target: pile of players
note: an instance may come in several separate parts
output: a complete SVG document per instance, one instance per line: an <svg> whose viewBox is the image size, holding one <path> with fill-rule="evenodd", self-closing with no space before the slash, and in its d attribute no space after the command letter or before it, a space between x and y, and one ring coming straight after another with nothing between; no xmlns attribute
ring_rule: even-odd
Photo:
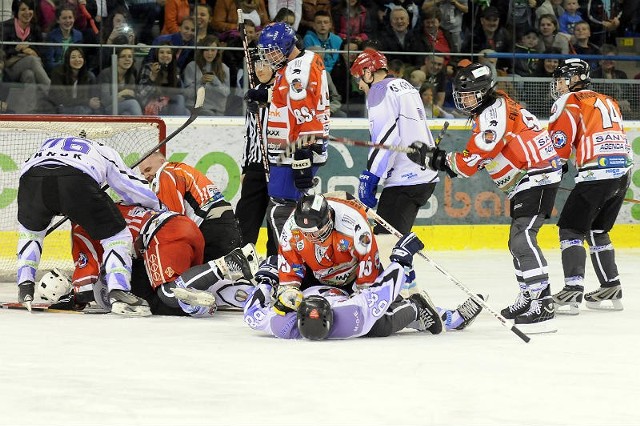
<svg viewBox="0 0 640 426"><path fill-rule="evenodd" d="M567 60L555 71L551 89L557 97L547 131L529 111L497 89L490 68L477 63L459 69L453 84L457 108L469 114L475 123L465 151L446 153L433 141L417 91L402 79L388 78L386 57L370 48L359 55L350 71L366 96L373 144L413 147L412 155L372 147L359 183L358 201L310 195L318 168L326 162L330 124L327 81L322 61L316 53L298 49L294 31L285 23L274 23L262 30L256 55L251 55L260 84L247 92L247 132L242 195L238 207L239 227L233 210L214 183L187 164L169 162L158 152L139 165L151 188L127 168L114 150L79 137L47 140L22 168L18 197L20 230L18 283L20 302L33 301L36 271L47 226L55 214L65 214L74 222L74 292L62 300L77 309L93 298L113 312L126 315L175 314L210 317L218 306L243 307L247 324L280 337L339 338L364 335L385 336L407 327L433 332L466 327L479 314L481 306L471 298L455 310L438 310L418 285L411 258L423 245L410 231L420 207L426 203L438 182L438 170L451 176L469 177L483 168L511 200L511 226L509 243L520 291L515 302L501 312L527 332L555 332L554 303L577 308L584 293L585 239L588 243L601 287L583 296L593 308L611 300L613 309L620 309L621 289L609 232L621 207L633 162L616 101L589 90L589 65L578 59ZM536 241L537 232L551 212L562 175L571 152L575 151L576 183L558 220L566 285L557 295L551 295L546 261ZM273 239L260 270L253 243L265 211ZM365 210L378 205L377 213L404 236L399 242L379 223L371 230ZM99 186L105 182L123 198L123 204L116 206ZM336 328L347 316L358 323ZM384 186L379 199L375 197L381 180ZM379 259L392 261L384 270ZM616 144L600 143L609 140L622 141Z"/></svg>

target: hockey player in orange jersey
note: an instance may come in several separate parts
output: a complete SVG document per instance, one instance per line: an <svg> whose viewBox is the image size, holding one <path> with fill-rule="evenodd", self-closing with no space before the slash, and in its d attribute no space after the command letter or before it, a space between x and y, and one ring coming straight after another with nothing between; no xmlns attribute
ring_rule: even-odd
<svg viewBox="0 0 640 426"><path fill-rule="evenodd" d="M296 46L296 35L294 30L285 23L279 22L268 25L262 30L258 43L258 50L261 59L269 64L276 71L276 75L271 98L267 90L258 88L248 90L245 99L249 102L269 103L269 116L267 130L268 154L270 165L270 174L268 188L270 199L267 216L278 239L284 223L292 212L298 199L314 186L313 180L318 168L326 162L329 127L329 95L327 78L321 56L311 51L300 51ZM292 150L293 154L282 158Z"/></svg>
<svg viewBox="0 0 640 426"><path fill-rule="evenodd" d="M494 77L490 68L485 65L475 63L459 70L454 78L454 100L458 109L470 114L473 120L472 134L464 151L447 153L437 148L429 153L429 168L445 171L451 176L469 177L483 169L487 171L497 186L509 196L511 222L509 243L520 291L514 304L502 310L502 316L513 320L524 332L537 333L556 331L554 320L554 307L550 292L547 263L537 242L537 233L544 222L551 214L562 173L560 160L554 148L548 133L540 124L537 118L501 91L496 91Z"/></svg>
<svg viewBox="0 0 640 426"><path fill-rule="evenodd" d="M215 184L205 175L196 169L184 163L174 162L168 162L164 155L158 151L140 163L139 168L162 202L166 205L169 210L183 214L193 220L199 227L205 240L204 261L209 261L223 256L241 245L240 230L232 207Z"/></svg>
<svg viewBox="0 0 640 426"><path fill-rule="evenodd" d="M601 287L584 295L587 308L622 310L622 292L612 244L609 234L621 208L630 180L630 173L633 163L631 146L624 130L620 108L616 100L588 89L590 84L590 72L588 63L576 58L567 60L554 71L551 92L555 100L549 122L549 131L557 152L566 162L573 151L576 170L575 186L567 199L558 221L559 233L565 284L563 289L553 296L557 305L569 307L568 313L579 314L578 308L583 298L586 254L583 243L587 241L593 266Z"/></svg>

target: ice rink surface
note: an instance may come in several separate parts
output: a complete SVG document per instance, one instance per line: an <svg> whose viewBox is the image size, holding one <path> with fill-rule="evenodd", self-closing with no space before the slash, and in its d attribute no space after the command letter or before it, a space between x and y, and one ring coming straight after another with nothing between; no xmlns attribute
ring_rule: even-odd
<svg viewBox="0 0 640 426"><path fill-rule="evenodd" d="M626 250L616 253L623 286L624 312L594 312L583 307L579 316L557 316L558 333L534 336L527 345L486 312L467 330L436 336L409 331L387 338L362 338L345 341L284 341L262 335L246 327L239 312L218 312L216 318L202 319L161 317L125 318L109 315L79 315L0 310L0 425L321 425L640 425L640 287L640 250ZM497 311L515 299L517 289L507 251L431 252L429 256L473 291L490 293L489 304ZM415 258L419 281L426 286L437 306L456 307L467 295L421 258ZM563 286L559 251L547 251L554 293ZM15 301L18 293L13 283L0 284L0 299ZM588 263L587 292L598 286Z"/></svg>

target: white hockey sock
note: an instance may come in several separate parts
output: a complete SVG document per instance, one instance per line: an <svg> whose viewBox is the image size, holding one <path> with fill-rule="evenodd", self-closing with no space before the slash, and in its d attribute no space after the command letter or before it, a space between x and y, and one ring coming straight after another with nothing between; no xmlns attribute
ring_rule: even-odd
<svg viewBox="0 0 640 426"><path fill-rule="evenodd" d="M100 242L104 250L103 258L103 262L105 273L105 278L107 285L109 291L116 289L127 291L131 290L130 282L131 278L132 261L131 256L132 238L128 228L125 227L122 231L111 237L101 240Z"/></svg>
<svg viewBox="0 0 640 426"><path fill-rule="evenodd" d="M18 259L17 264L18 268L17 273L17 284L27 281L35 282L35 275L41 259L43 241L46 234L46 230L40 231L30 231L20 224L18 225L19 235L17 253Z"/></svg>

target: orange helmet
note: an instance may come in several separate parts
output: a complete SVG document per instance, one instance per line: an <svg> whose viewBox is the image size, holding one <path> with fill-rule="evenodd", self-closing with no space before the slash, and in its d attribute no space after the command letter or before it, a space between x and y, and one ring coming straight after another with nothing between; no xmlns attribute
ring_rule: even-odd
<svg viewBox="0 0 640 426"><path fill-rule="evenodd" d="M387 58L383 54L376 50L371 48L366 48L363 52L358 55L350 69L351 75L357 78L361 78L367 68L372 73L380 69L387 69Z"/></svg>

